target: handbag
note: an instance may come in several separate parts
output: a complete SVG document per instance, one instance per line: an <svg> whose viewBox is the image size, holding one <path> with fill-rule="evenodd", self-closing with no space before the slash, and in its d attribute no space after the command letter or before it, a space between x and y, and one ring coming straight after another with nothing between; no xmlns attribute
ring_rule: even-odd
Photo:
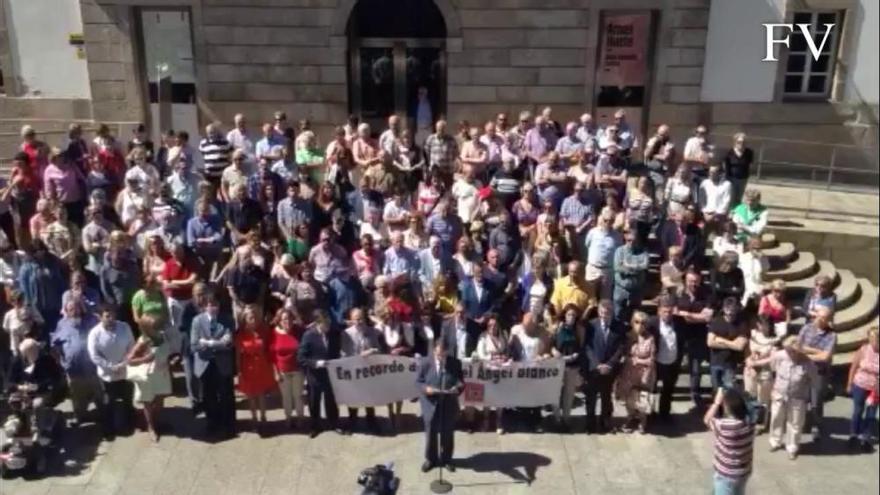
<svg viewBox="0 0 880 495"><path fill-rule="evenodd" d="M136 383L144 383L148 381L152 370L152 362L135 365L128 365L126 368L126 379Z"/></svg>

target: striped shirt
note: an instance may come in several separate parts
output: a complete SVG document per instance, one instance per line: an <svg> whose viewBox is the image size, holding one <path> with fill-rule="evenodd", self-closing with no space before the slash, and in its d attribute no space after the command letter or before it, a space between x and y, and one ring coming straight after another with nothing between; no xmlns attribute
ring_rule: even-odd
<svg viewBox="0 0 880 495"><path fill-rule="evenodd" d="M203 157L204 165L204 173L206 177L217 179L221 177L224 170L230 163L230 155L233 148L227 139L221 136L212 138L204 138L200 143L199 150Z"/></svg>
<svg viewBox="0 0 880 495"><path fill-rule="evenodd" d="M738 479L750 476L752 469L754 431L753 426L744 421L732 418L714 419L713 428L715 435L714 458L714 468L717 473L728 478Z"/></svg>

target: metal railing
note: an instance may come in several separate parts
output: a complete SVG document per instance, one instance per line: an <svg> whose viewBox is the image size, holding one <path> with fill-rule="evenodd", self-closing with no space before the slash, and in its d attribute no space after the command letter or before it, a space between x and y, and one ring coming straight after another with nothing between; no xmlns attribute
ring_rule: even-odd
<svg viewBox="0 0 880 495"><path fill-rule="evenodd" d="M880 192L880 157L878 148L844 144L839 144L748 135L746 144L754 150L755 156L752 171L752 178L757 181L770 184L784 184L801 183L806 187L818 188L828 190ZM717 153L723 153L727 148L718 143L732 143L732 136L714 134L713 138L716 144L716 159L722 159Z"/></svg>

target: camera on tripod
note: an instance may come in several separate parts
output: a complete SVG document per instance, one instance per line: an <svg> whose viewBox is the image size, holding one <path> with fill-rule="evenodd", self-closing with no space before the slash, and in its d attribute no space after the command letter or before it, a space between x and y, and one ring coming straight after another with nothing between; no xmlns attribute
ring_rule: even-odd
<svg viewBox="0 0 880 495"><path fill-rule="evenodd" d="M364 488L360 495L395 495L400 485L400 479L394 476L393 466L393 462L386 465L377 465L364 469L359 475L356 482Z"/></svg>

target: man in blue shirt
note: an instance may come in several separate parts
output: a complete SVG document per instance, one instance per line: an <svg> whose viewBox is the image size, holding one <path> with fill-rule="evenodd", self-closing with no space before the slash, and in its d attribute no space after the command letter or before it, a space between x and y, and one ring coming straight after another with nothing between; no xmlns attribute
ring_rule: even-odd
<svg viewBox="0 0 880 495"><path fill-rule="evenodd" d="M300 196L300 185L298 181L288 181L286 190L287 196L278 203L277 212L277 220L278 226L285 239L288 240L294 237L294 233L299 225L310 223L312 218L312 203L308 201Z"/></svg>
<svg viewBox="0 0 880 495"><path fill-rule="evenodd" d="M196 206L196 216L189 220L186 229L186 242L200 262L200 277L206 279L222 251L224 235L222 222L220 218L210 214L210 204L206 201L199 201Z"/></svg>
<svg viewBox="0 0 880 495"><path fill-rule="evenodd" d="M414 281L418 281L419 261L416 253L403 245L403 232L397 231L391 234L391 246L384 252L384 258L383 275L390 276L395 286L402 286Z"/></svg>
<svg viewBox="0 0 880 495"><path fill-rule="evenodd" d="M64 308L66 316L58 322L57 326L51 336L51 344L58 356L67 378L74 416L76 424L83 422L90 403L94 403L99 410L102 406L103 389L97 374L95 365L89 356L87 344L89 331L98 324L98 319L94 314L86 313L82 301L76 298L68 298Z"/></svg>
<svg viewBox="0 0 880 495"><path fill-rule="evenodd" d="M452 207L450 201L442 201L437 207L438 211L429 218L426 224L426 228L428 235L437 236L441 241L441 248L446 256L452 256L455 251L455 247L462 234L462 227L460 218L452 212Z"/></svg>

